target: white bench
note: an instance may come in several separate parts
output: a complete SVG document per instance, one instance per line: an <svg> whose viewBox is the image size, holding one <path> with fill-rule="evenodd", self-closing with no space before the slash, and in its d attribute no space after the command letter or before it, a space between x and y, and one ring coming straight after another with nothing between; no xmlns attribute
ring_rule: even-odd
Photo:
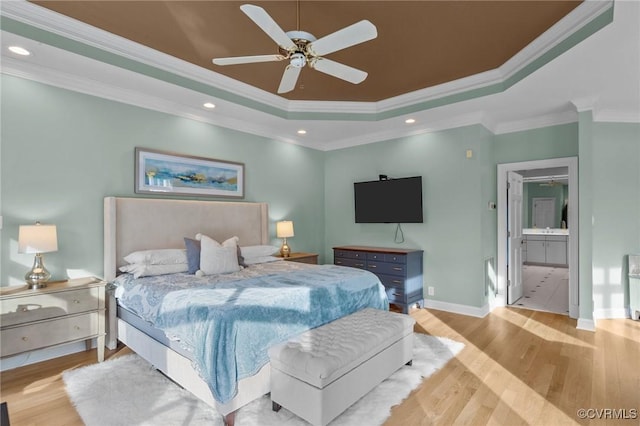
<svg viewBox="0 0 640 426"><path fill-rule="evenodd" d="M269 349L271 368L271 397L274 411L278 411L281 406L316 426L324 426L404 365L411 363L413 350L413 327L415 320L408 315L367 308L304 333Z"/></svg>

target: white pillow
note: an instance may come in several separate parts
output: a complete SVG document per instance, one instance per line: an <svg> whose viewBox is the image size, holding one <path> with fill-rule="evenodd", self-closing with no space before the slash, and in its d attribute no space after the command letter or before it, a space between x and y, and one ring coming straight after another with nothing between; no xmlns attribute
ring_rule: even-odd
<svg viewBox="0 0 640 426"><path fill-rule="evenodd" d="M238 263L237 250L238 237L233 237L225 241L221 244L206 235L198 234L195 238L200 240L201 244L200 263L200 269L196 272L196 276L210 275L236 272L241 269Z"/></svg>
<svg viewBox="0 0 640 426"><path fill-rule="evenodd" d="M123 258L128 264L146 264L159 265L180 264L187 263L186 249L158 249L154 250L146 250L133 252Z"/></svg>
<svg viewBox="0 0 640 426"><path fill-rule="evenodd" d="M246 258L245 259L245 264L248 265L278 261L283 261L283 258L279 257L269 256L258 256L260 257Z"/></svg>
<svg viewBox="0 0 640 426"><path fill-rule="evenodd" d="M153 276L177 273L188 271L188 265L186 264L153 265L144 263L140 263L136 264L131 264L120 267L120 271L130 273L136 278L147 276Z"/></svg>
<svg viewBox="0 0 640 426"><path fill-rule="evenodd" d="M269 256L273 255L279 252L280 248L276 246L268 245L255 245L253 246L241 246L241 254L245 259L250 258Z"/></svg>

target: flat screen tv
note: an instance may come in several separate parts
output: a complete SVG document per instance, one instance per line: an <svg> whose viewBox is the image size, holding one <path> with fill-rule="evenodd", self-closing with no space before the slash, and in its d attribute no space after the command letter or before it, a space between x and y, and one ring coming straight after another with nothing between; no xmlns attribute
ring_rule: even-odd
<svg viewBox="0 0 640 426"><path fill-rule="evenodd" d="M422 186L422 176L354 183L355 217L355 223L423 223Z"/></svg>

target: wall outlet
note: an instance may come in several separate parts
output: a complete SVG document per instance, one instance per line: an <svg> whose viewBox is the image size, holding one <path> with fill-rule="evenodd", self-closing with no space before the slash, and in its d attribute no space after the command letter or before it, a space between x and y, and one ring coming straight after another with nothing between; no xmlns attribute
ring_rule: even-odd
<svg viewBox="0 0 640 426"><path fill-rule="evenodd" d="M435 292L435 291L433 286L429 286L428 289L428 295L430 296L434 296Z"/></svg>

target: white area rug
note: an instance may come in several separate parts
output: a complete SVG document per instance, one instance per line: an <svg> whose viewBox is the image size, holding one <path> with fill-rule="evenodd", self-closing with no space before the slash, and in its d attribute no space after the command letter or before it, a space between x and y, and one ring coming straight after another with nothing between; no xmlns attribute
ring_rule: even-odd
<svg viewBox="0 0 640 426"><path fill-rule="evenodd" d="M207 405L157 372L145 361L136 355L127 355L100 363L64 372L63 377L69 397L87 426L143 425L156 426L200 425L223 426L222 417ZM422 381L444 365L464 347L464 343L416 333L414 341L414 354L413 365L403 367L333 421L330 425L361 425L365 418L367 425L380 425L389 417L391 408L406 398ZM242 408L236 416L236 425L301 426L309 424L283 408L277 413L272 411L269 397L265 396Z"/></svg>

